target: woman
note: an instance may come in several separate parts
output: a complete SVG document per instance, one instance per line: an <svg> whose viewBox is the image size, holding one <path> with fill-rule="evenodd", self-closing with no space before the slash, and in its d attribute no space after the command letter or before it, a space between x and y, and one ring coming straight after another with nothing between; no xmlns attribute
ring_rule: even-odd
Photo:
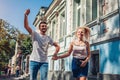
<svg viewBox="0 0 120 80"><path fill-rule="evenodd" d="M73 76L76 80L86 80L88 72L88 62L90 58L91 54L90 53L90 46L88 40L89 42L90 33L90 29L87 27L79 27L76 32L76 38L71 42L68 52L59 56L57 56L51 59L55 60L63 58L70 56L71 52L73 56L72 64L72 68Z"/></svg>

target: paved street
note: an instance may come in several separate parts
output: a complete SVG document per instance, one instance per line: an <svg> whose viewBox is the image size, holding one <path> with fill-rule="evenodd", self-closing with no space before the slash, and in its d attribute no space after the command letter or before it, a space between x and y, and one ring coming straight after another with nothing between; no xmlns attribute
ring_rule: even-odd
<svg viewBox="0 0 120 80"><path fill-rule="evenodd" d="M11 75L9 78L9 76L1 75L0 78L0 80L29 80L29 76L27 77L25 76L15 77L15 75Z"/></svg>
<svg viewBox="0 0 120 80"><path fill-rule="evenodd" d="M1 75L0 78L0 80L15 80L16 77L13 75L9 76L11 77L5 75Z"/></svg>
<svg viewBox="0 0 120 80"><path fill-rule="evenodd" d="M12 75L9 77L10 76L5 76L5 74L4 74L0 76L0 80L29 80L29 75L28 74L19 76L19 77L14 76L16 75ZM37 80L40 80L40 75L39 77L40 73L38 72Z"/></svg>

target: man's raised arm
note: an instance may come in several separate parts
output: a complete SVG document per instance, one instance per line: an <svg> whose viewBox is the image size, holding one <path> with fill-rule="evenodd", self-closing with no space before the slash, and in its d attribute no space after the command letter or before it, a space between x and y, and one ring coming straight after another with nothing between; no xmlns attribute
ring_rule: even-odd
<svg viewBox="0 0 120 80"><path fill-rule="evenodd" d="M30 12L30 9L27 9L24 14L24 25L25 29L29 32L30 35L32 33L32 29L30 27L28 23L28 16Z"/></svg>

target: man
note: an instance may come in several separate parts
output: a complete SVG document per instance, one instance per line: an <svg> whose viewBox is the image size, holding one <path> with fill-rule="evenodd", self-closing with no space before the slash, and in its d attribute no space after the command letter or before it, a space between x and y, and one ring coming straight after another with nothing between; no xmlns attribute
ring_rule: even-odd
<svg viewBox="0 0 120 80"><path fill-rule="evenodd" d="M45 22L40 22L39 27L40 32L39 30L39 32L33 31L30 27L28 23L28 16L30 12L30 11L31 10L27 9L24 14L24 26L31 36L32 38L33 50L30 56L30 80L36 80L37 78L37 73L40 68L40 80L47 80L48 65L47 54L49 52L47 52L49 44L55 46L56 49L54 53L53 58L55 58L60 48L58 44L55 42L53 42L53 41L50 37L46 35L47 27L47 23Z"/></svg>

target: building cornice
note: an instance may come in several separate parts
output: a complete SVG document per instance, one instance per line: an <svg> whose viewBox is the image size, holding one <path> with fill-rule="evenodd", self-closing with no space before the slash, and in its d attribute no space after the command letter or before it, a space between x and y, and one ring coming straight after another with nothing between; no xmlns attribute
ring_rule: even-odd
<svg viewBox="0 0 120 80"><path fill-rule="evenodd" d="M62 0L54 0L53 2L49 7L45 14L46 17L48 17L56 7L57 6L59 5Z"/></svg>

